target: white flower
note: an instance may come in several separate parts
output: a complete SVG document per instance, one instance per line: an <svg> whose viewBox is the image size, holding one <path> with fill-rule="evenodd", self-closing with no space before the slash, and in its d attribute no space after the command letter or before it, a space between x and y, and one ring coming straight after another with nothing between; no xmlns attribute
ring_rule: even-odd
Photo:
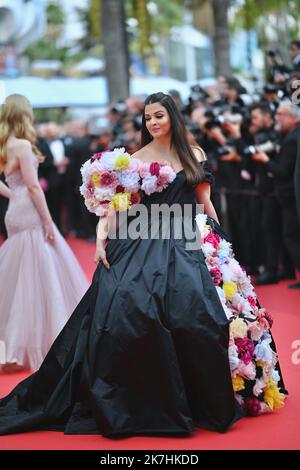
<svg viewBox="0 0 300 470"><path fill-rule="evenodd" d="M113 189L109 188L98 188L96 189L95 190L95 194L94 192L95 197L98 201L102 201L111 200L115 193Z"/></svg>
<svg viewBox="0 0 300 470"><path fill-rule="evenodd" d="M272 369L272 379L277 383L279 382L280 378L280 376L277 370L276 369Z"/></svg>
<svg viewBox="0 0 300 470"><path fill-rule="evenodd" d="M94 160L90 165L90 174L96 173L100 173L104 171L105 171L105 167L103 165L99 160Z"/></svg>
<svg viewBox="0 0 300 470"><path fill-rule="evenodd" d="M229 265L227 264L222 264L220 267L221 272L222 274L223 282L228 282L232 280L232 271Z"/></svg>
<svg viewBox="0 0 300 470"><path fill-rule="evenodd" d="M256 397L260 395L263 391L266 385L265 381L261 378L259 379L257 379L253 388L253 393Z"/></svg>
<svg viewBox="0 0 300 470"><path fill-rule="evenodd" d="M221 258L229 257L232 253L231 244L224 239L221 239L218 248L218 256L223 257Z"/></svg>
<svg viewBox="0 0 300 470"><path fill-rule="evenodd" d="M252 286L250 278L245 274L240 280L239 278L239 289L245 297L251 296L255 298L256 300L256 295Z"/></svg>
<svg viewBox="0 0 300 470"><path fill-rule="evenodd" d="M114 152L104 152L101 158L101 164L107 171L111 171L114 170L115 166L115 162L119 154L118 154L113 151Z"/></svg>
<svg viewBox="0 0 300 470"><path fill-rule="evenodd" d="M240 361L238 357L237 347L234 342L235 341L231 341L230 344L228 351L229 353L229 360L231 372L237 371Z"/></svg>
<svg viewBox="0 0 300 470"><path fill-rule="evenodd" d="M272 364L272 350L270 346L271 339L270 335L267 334L265 338L260 342L262 343L257 344L254 351L254 356L256 359L256 361L262 361L267 363Z"/></svg>
<svg viewBox="0 0 300 470"><path fill-rule="evenodd" d="M82 166L80 170L81 172L82 178L84 183L88 181L90 177L91 173L90 168L91 170L91 165L90 160L87 160Z"/></svg>
<svg viewBox="0 0 300 470"><path fill-rule="evenodd" d="M119 176L119 180L121 185L126 189L124 190L131 193L135 193L138 192L140 188L140 184L139 183L140 178L139 173L125 170L121 172L120 172L118 176Z"/></svg>
<svg viewBox="0 0 300 470"><path fill-rule="evenodd" d="M215 251L215 249L211 243L208 243L206 242L201 245L201 248L203 252L205 257L208 257L213 255Z"/></svg>
<svg viewBox="0 0 300 470"><path fill-rule="evenodd" d="M243 313L243 314L247 315L251 314L252 310L252 309L248 301L244 298L238 293L237 293L230 299L231 301L231 303L237 313L239 314Z"/></svg>
<svg viewBox="0 0 300 470"><path fill-rule="evenodd" d="M154 175L148 175L148 176L144 178L142 184L141 189L148 195L149 195L156 191L157 185L157 177Z"/></svg>
<svg viewBox="0 0 300 470"><path fill-rule="evenodd" d="M196 215L195 219L197 223L201 235L201 239L203 240L205 236L205 226L207 222L207 215L202 213L200 213Z"/></svg>

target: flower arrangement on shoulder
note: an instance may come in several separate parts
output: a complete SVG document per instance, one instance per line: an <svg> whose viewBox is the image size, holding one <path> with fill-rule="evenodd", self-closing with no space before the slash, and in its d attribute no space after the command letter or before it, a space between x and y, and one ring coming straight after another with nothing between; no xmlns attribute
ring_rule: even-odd
<svg viewBox="0 0 300 470"><path fill-rule="evenodd" d="M124 148L116 148L116 149L95 154L83 164L81 171L83 182L80 188L80 192L84 197L86 206L90 212L100 216L107 214L109 210L120 212L128 209L140 201L141 190L148 195L154 192L159 192L166 188L175 178L176 174L167 162L162 163L154 162L143 162L137 158L133 158L126 152Z"/></svg>
<svg viewBox="0 0 300 470"><path fill-rule="evenodd" d="M272 339L270 331L273 321L269 313L264 308L260 308L250 279L234 257L231 244L218 235L207 222L207 215L198 213L196 220L201 236L201 248L204 255L206 264L215 286L226 315L230 322L229 359L231 371L233 388L237 399L248 415L254 416L267 411L272 411L283 406L285 396L280 390L279 385L280 377L276 367L278 360L276 352L272 348Z"/></svg>

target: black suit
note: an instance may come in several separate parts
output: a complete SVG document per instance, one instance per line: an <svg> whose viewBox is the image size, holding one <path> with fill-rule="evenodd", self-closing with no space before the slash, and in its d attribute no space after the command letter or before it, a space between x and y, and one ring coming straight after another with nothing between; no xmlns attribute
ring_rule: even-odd
<svg viewBox="0 0 300 470"><path fill-rule="evenodd" d="M298 217L296 203L296 196L294 184L296 167L298 172L298 162L296 166L297 155L297 147L300 137L300 124L284 136L281 145L280 151L275 161L269 161L266 165L269 170L275 175L275 190L282 209L283 235L285 245L290 254L296 268L300 271L300 224Z"/></svg>

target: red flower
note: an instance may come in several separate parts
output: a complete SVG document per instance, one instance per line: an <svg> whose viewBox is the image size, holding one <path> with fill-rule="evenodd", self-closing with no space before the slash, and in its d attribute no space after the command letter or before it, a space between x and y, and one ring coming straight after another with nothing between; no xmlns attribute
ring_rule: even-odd
<svg viewBox="0 0 300 470"><path fill-rule="evenodd" d="M220 236L217 234L210 233L204 238L204 243L211 243L216 250L220 242Z"/></svg>
<svg viewBox="0 0 300 470"><path fill-rule="evenodd" d="M130 199L131 205L138 204L140 200L140 198L139 193L132 193Z"/></svg>
<svg viewBox="0 0 300 470"><path fill-rule="evenodd" d="M213 268L210 270L210 274L213 280L215 286L217 286L221 284L222 280L222 276L221 271L217 268Z"/></svg>
<svg viewBox="0 0 300 470"><path fill-rule="evenodd" d="M94 162L96 160L100 160L103 154L103 152L101 152L93 154L92 158L91 156L91 161Z"/></svg>
<svg viewBox="0 0 300 470"><path fill-rule="evenodd" d="M118 185L116 188L116 193L124 192L125 190L125 189L122 185Z"/></svg>
<svg viewBox="0 0 300 470"><path fill-rule="evenodd" d="M270 326L270 328L272 327L273 323L273 319L271 315L267 310L265 313L265 317L267 320Z"/></svg>
<svg viewBox="0 0 300 470"><path fill-rule="evenodd" d="M251 362L253 355L255 347L253 341L246 337L244 338L237 338L234 340L237 347L237 351L241 360L247 365Z"/></svg>
<svg viewBox="0 0 300 470"><path fill-rule="evenodd" d="M247 415L252 416L257 416L259 413L261 409L261 405L259 400L255 397L253 396L245 399L243 406L244 409Z"/></svg>
<svg viewBox="0 0 300 470"><path fill-rule="evenodd" d="M247 299L251 307L256 307L256 301L254 297L249 295L248 297L247 295Z"/></svg>
<svg viewBox="0 0 300 470"><path fill-rule="evenodd" d="M106 171L102 173L100 173L100 186L103 186L113 188L117 186L117 181L118 183L117 176L112 172Z"/></svg>
<svg viewBox="0 0 300 470"><path fill-rule="evenodd" d="M156 162L152 162L150 165L150 172L152 176L157 176L158 178L159 174L159 173L161 166L160 164Z"/></svg>

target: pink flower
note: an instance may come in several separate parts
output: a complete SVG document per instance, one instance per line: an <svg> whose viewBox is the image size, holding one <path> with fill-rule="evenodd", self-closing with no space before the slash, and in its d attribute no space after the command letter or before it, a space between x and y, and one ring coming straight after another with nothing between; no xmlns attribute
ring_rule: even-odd
<svg viewBox="0 0 300 470"><path fill-rule="evenodd" d="M142 163L139 168L139 173L141 178L144 178L150 175L149 164L150 163Z"/></svg>
<svg viewBox="0 0 300 470"><path fill-rule="evenodd" d="M95 189L95 187L92 181L90 179L86 184L86 188L87 192L89 195L89 196L93 196Z"/></svg>
<svg viewBox="0 0 300 470"><path fill-rule="evenodd" d="M217 234L210 233L204 238L204 242L212 244L216 250L220 242L220 236Z"/></svg>
<svg viewBox="0 0 300 470"><path fill-rule="evenodd" d="M208 256L206 260L206 263L212 268L218 268L219 266L219 262L218 257L214 256Z"/></svg>
<svg viewBox="0 0 300 470"><path fill-rule="evenodd" d="M168 181L168 182L172 182L175 179L176 175L175 170L174 172L173 168L168 165L164 165L160 168L159 177Z"/></svg>
<svg viewBox="0 0 300 470"><path fill-rule="evenodd" d="M250 334L252 340L257 341L262 337L264 331L264 327L263 327L258 323L260 322L254 321L256 322L251 322L248 327L248 331Z"/></svg>
<svg viewBox="0 0 300 470"><path fill-rule="evenodd" d="M267 320L269 324L270 328L272 328L273 323L273 319L271 315L267 310L265 313L265 317Z"/></svg>
<svg viewBox="0 0 300 470"><path fill-rule="evenodd" d="M248 301L252 308L253 306L253 309L256 305L256 299L252 296L248 295L247 298Z"/></svg>
<svg viewBox="0 0 300 470"><path fill-rule="evenodd" d="M150 173L153 177L154 176L158 177L160 172L161 165L157 162L152 162L150 165Z"/></svg>
<svg viewBox="0 0 300 470"><path fill-rule="evenodd" d="M258 312L257 317L259 324L265 329L271 328L273 323L273 320L270 314L264 308L260 308Z"/></svg>
<svg viewBox="0 0 300 470"><path fill-rule="evenodd" d="M252 416L256 416L260 413L261 409L261 405L259 400L255 397L251 396L253 397L249 397L245 398L243 406L245 411L247 415Z"/></svg>
<svg viewBox="0 0 300 470"><path fill-rule="evenodd" d="M239 356L240 358L246 365L250 363L253 357L254 350L255 348L254 344L252 340L246 337L244 338L237 338L235 339L235 343L237 347Z"/></svg>
<svg viewBox="0 0 300 470"><path fill-rule="evenodd" d="M243 361L240 361L237 373L245 379L254 380L256 376L256 368L254 363L252 362L254 361L248 362L250 363L246 365Z"/></svg>
<svg viewBox="0 0 300 470"><path fill-rule="evenodd" d="M220 270L216 267L214 268L213 268L209 271L215 286L217 286L221 284L222 280L222 275Z"/></svg>
<svg viewBox="0 0 300 470"><path fill-rule="evenodd" d="M139 172L140 169L142 164L141 160L140 160L136 158L131 158L127 171L138 172Z"/></svg>
<svg viewBox="0 0 300 470"><path fill-rule="evenodd" d="M118 180L117 176L114 172L106 171L102 173L101 172L99 180L100 186L102 186L111 188L115 189L118 185Z"/></svg>

